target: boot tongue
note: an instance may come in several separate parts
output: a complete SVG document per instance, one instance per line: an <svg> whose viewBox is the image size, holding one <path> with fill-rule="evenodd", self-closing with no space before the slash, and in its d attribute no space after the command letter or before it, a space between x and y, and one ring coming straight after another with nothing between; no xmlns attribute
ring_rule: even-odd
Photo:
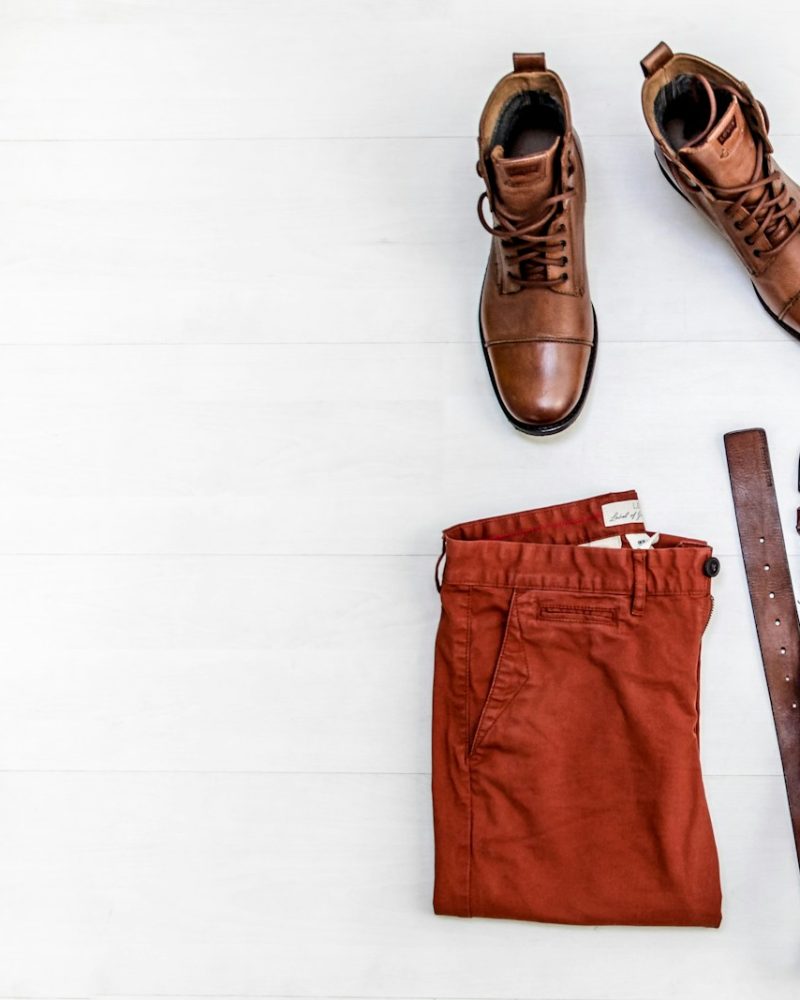
<svg viewBox="0 0 800 1000"><path fill-rule="evenodd" d="M699 140L680 149L679 154L684 163L704 181L720 188L738 187L753 182L757 167L757 151L753 136L736 96L732 94L730 102L723 112L719 113L712 91L709 122ZM757 200L761 192L750 192L745 201L750 202Z"/></svg>
<svg viewBox="0 0 800 1000"><path fill-rule="evenodd" d="M513 215L530 216L542 202L554 192L558 165L560 138L555 140L552 146L540 152L516 157L505 157L503 147L499 145L491 149L490 158L493 167L495 192L504 208Z"/></svg>

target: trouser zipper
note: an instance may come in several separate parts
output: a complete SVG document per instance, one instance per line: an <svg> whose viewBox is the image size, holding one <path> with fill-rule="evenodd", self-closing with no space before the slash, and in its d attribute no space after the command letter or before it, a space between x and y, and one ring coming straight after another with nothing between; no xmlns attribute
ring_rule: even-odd
<svg viewBox="0 0 800 1000"><path fill-rule="evenodd" d="M710 594L710 608L708 616L705 625L701 634L701 637L704 636L709 626L713 616L715 604L714 603L714 597Z"/></svg>

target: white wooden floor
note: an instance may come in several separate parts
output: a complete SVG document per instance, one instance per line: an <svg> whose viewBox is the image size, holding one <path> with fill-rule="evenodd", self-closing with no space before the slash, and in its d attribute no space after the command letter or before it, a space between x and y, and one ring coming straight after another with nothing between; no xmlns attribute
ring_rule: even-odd
<svg viewBox="0 0 800 1000"><path fill-rule="evenodd" d="M800 986L800 888L773 731L741 565L722 445L723 431L758 424L768 428L793 567L800 581L800 540L794 530L800 438L800 347L768 319L724 245L668 188L657 171L639 108L639 58L661 39L719 62L750 83L769 109L779 160L800 176L798 4L774 0L759 27L731 2L537 4L516 0L2 0L0 21L0 997L530 998L534 1000L796 1000ZM632 487L639 490L650 527L709 538L722 559L715 616L705 642L702 747L726 896L721 930L584 929L433 917L428 733L433 641L438 609L432 573L442 527L460 520ZM488 243L476 219L475 130L484 99L516 50L543 49L567 83L588 163L590 271L602 342L590 404L574 429L550 441L515 434L496 406L478 345L475 307Z"/></svg>

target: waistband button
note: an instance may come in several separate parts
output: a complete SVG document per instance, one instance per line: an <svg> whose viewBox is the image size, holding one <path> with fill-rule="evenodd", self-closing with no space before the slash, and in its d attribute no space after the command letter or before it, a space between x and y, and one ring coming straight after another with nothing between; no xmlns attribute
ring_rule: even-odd
<svg viewBox="0 0 800 1000"><path fill-rule="evenodd" d="M719 574L720 568L720 561L715 557L710 557L704 562L703 569L704 574L708 577L715 577Z"/></svg>

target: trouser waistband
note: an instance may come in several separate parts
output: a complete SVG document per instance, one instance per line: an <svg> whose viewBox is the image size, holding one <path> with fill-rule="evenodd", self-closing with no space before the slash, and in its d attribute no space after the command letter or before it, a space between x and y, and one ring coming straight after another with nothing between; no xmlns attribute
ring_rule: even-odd
<svg viewBox="0 0 800 1000"><path fill-rule="evenodd" d="M647 534L636 491L630 490L547 507L482 519L450 527L443 532L443 586L489 586L606 593L632 593L635 614L645 595L710 594L710 579L706 571L712 549L705 541L662 533L645 541L651 548L634 548L624 536ZM598 547L588 543L614 539L621 535L620 548Z"/></svg>

